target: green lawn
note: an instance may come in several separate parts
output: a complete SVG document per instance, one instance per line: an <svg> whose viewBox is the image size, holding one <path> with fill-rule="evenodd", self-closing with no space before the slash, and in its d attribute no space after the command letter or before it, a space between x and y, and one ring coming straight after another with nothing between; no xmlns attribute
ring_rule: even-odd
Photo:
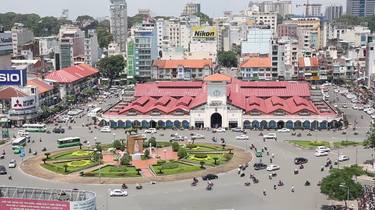
<svg viewBox="0 0 375 210"><path fill-rule="evenodd" d="M329 147L330 145L330 143L326 141L314 141L298 140L289 140L289 143L293 144L297 146L299 146L305 149L313 149L317 147L318 146L324 146Z"/></svg>
<svg viewBox="0 0 375 210"><path fill-rule="evenodd" d="M54 160L63 160L77 158L90 158L93 152L94 151L82 150L74 150L76 151L72 151L59 153L49 157L49 159Z"/></svg>
<svg viewBox="0 0 375 210"><path fill-rule="evenodd" d="M187 146L188 152L206 152L219 151L223 151L222 148L222 146L211 145L207 144L191 144Z"/></svg>
<svg viewBox="0 0 375 210"><path fill-rule="evenodd" d="M89 160L79 160L75 161L66 161L54 163L50 163L46 162L46 164L41 164L42 166L43 167L51 171L62 174L67 174L83 170L97 165L99 163ZM64 165L68 165L67 170L65 173Z"/></svg>
<svg viewBox="0 0 375 210"><path fill-rule="evenodd" d="M189 154L187 158L186 159L193 162L197 164L200 164L201 161L204 161L205 163L204 165L214 166L218 165L223 164L229 161L232 157L232 155L227 153L221 154L204 154L198 153L200 154ZM215 161L214 159L215 157L218 158L215 165ZM202 155L205 156L207 157L202 157Z"/></svg>
<svg viewBox="0 0 375 210"><path fill-rule="evenodd" d="M355 146L363 146L364 144L364 142L347 141L346 141L341 141L339 142L335 142L333 143L335 148L340 147Z"/></svg>
<svg viewBox="0 0 375 210"><path fill-rule="evenodd" d="M153 171L158 175L171 175L175 174L186 173L200 170L202 169L198 166L180 162L178 161L174 161L166 164L170 165L166 168L161 165L155 165L151 166ZM162 168L162 173L160 173L160 168Z"/></svg>
<svg viewBox="0 0 375 210"><path fill-rule="evenodd" d="M138 175L135 167L131 166L117 166L110 165L102 167L99 171L99 169L93 170L95 171L89 172L94 176L99 176L99 174L103 177L138 177L141 175Z"/></svg>

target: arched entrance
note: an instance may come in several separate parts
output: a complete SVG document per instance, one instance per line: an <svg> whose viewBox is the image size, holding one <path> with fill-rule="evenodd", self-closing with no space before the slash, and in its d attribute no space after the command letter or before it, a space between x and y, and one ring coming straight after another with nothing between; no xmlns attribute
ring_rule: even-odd
<svg viewBox="0 0 375 210"><path fill-rule="evenodd" d="M211 127L213 128L217 128L222 127L222 117L219 113L215 113L211 115Z"/></svg>
<svg viewBox="0 0 375 210"><path fill-rule="evenodd" d="M277 124L277 128L280 129L285 127L285 125L284 121L278 121Z"/></svg>
<svg viewBox="0 0 375 210"><path fill-rule="evenodd" d="M155 121L151 120L150 123L150 127L152 128L156 128L157 127L157 123Z"/></svg>

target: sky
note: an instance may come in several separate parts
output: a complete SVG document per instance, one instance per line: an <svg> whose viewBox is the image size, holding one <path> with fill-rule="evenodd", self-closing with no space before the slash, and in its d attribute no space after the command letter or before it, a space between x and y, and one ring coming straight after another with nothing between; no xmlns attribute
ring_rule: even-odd
<svg viewBox="0 0 375 210"><path fill-rule="evenodd" d="M1 5L0 8L0 13L8 12L27 13L35 13L41 16L60 16L63 9L69 9L69 18L74 19L79 15L89 15L95 17L104 17L109 15L109 0L0 0ZM184 4L192 1L201 3L201 7L202 11L210 16L215 17L221 16L225 10L237 12L246 8L248 3L250 0L127 0L128 6L128 12L129 16L136 14L139 8L146 9L151 9L153 15L178 16L181 12ZM324 5L343 5L345 9L345 0L310 0L310 3L321 3ZM302 14L302 8L293 8L294 13L298 14ZM305 2L305 0L291 0L295 4ZM252 0L254 2L261 2L261 0Z"/></svg>

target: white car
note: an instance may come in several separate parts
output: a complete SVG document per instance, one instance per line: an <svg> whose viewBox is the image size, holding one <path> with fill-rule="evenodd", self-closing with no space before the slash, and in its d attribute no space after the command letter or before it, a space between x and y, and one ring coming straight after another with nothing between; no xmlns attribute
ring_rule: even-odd
<svg viewBox="0 0 375 210"><path fill-rule="evenodd" d="M318 152L330 152L330 148L323 146L318 146L315 151Z"/></svg>
<svg viewBox="0 0 375 210"><path fill-rule="evenodd" d="M283 133L290 132L290 129L286 128L281 128L283 129L279 129L276 131Z"/></svg>
<svg viewBox="0 0 375 210"><path fill-rule="evenodd" d="M246 135L242 135L234 137L237 139L235 140L247 140L250 138Z"/></svg>
<svg viewBox="0 0 375 210"><path fill-rule="evenodd" d="M109 126L106 126L102 127L100 131L104 133L110 133L111 132L111 128Z"/></svg>
<svg viewBox="0 0 375 210"><path fill-rule="evenodd" d="M17 166L16 161L17 160L12 159L9 163L8 167L11 168L16 168L16 164Z"/></svg>
<svg viewBox="0 0 375 210"><path fill-rule="evenodd" d="M128 194L129 193L125 190L121 189L115 189L110 191L110 195L111 197L114 196L127 196Z"/></svg>
<svg viewBox="0 0 375 210"><path fill-rule="evenodd" d="M274 165L270 165L265 169L268 171L273 171L281 169L280 168L280 166Z"/></svg>
<svg viewBox="0 0 375 210"><path fill-rule="evenodd" d="M238 128L232 128L232 131L235 132L241 132L245 131L241 128L237 127Z"/></svg>
<svg viewBox="0 0 375 210"><path fill-rule="evenodd" d="M199 139L204 139L205 138L204 135L200 134L193 134L191 137L192 140Z"/></svg>
<svg viewBox="0 0 375 210"><path fill-rule="evenodd" d="M22 137L29 136L29 132L27 132L24 130L19 130L18 133L18 135Z"/></svg>
<svg viewBox="0 0 375 210"><path fill-rule="evenodd" d="M338 159L339 162L341 162L349 160L349 157L345 155L340 155Z"/></svg>
<svg viewBox="0 0 375 210"><path fill-rule="evenodd" d="M265 135L263 135L263 138L264 140L268 139L272 139L277 140L277 138L276 133L269 133Z"/></svg>
<svg viewBox="0 0 375 210"><path fill-rule="evenodd" d="M226 131L225 128L216 128L218 129L214 129L213 131L218 133L222 133Z"/></svg>
<svg viewBox="0 0 375 210"><path fill-rule="evenodd" d="M325 151L316 151L314 154L314 156L319 157L324 156L328 156L329 153Z"/></svg>
<svg viewBox="0 0 375 210"><path fill-rule="evenodd" d="M148 133L152 134L157 132L156 128L148 128L150 129L146 129L144 132L144 133Z"/></svg>

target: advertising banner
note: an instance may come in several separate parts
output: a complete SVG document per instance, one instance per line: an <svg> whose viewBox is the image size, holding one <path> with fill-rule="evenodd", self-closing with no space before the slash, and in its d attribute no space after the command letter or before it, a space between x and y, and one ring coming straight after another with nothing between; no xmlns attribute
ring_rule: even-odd
<svg viewBox="0 0 375 210"><path fill-rule="evenodd" d="M33 210L70 210L70 203L65 201L40 200L25 199L13 198L0 198L0 209L3 210Z"/></svg>
<svg viewBox="0 0 375 210"><path fill-rule="evenodd" d="M91 198L83 201L75 201L70 203L70 210L96 210L96 198L94 197Z"/></svg>
<svg viewBox="0 0 375 210"><path fill-rule="evenodd" d="M11 109L14 110L20 110L34 108L36 107L36 103L35 96L27 96L23 97L12 97L11 100Z"/></svg>
<svg viewBox="0 0 375 210"><path fill-rule="evenodd" d="M217 31L216 27L212 26L193 26L192 29L192 38L199 39L215 39L217 36Z"/></svg>
<svg viewBox="0 0 375 210"><path fill-rule="evenodd" d="M0 70L0 86L7 86L11 85L18 86L24 86L27 84L27 80L26 69L20 69L16 70Z"/></svg>

